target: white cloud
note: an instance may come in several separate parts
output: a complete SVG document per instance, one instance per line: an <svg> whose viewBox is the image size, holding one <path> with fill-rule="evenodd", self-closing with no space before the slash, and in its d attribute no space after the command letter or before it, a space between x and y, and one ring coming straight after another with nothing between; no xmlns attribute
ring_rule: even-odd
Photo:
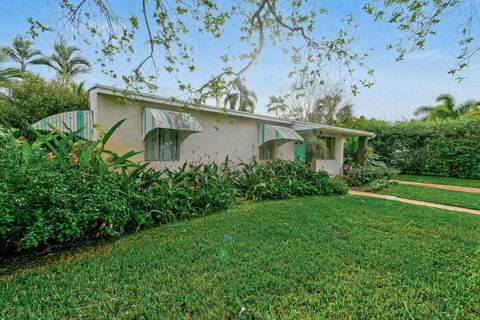
<svg viewBox="0 0 480 320"><path fill-rule="evenodd" d="M422 50L424 51L419 51L411 53L406 56L406 59L413 60L447 60L452 58L452 56L444 52L437 50Z"/></svg>

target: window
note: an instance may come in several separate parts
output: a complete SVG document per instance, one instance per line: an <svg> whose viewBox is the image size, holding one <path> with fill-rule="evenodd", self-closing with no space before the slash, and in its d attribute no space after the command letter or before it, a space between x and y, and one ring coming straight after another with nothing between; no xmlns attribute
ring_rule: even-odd
<svg viewBox="0 0 480 320"><path fill-rule="evenodd" d="M275 141L270 141L263 143L260 147L260 159L263 160L270 160L275 158Z"/></svg>
<svg viewBox="0 0 480 320"><path fill-rule="evenodd" d="M156 129L148 133L145 139L145 146L146 150L145 155L145 160L149 161L154 160L168 161L169 160L179 160L179 135L177 130L167 129Z"/></svg>
<svg viewBox="0 0 480 320"><path fill-rule="evenodd" d="M335 159L335 137L327 137L326 136L318 138L324 141L323 147L319 149L318 159L327 160L331 160Z"/></svg>

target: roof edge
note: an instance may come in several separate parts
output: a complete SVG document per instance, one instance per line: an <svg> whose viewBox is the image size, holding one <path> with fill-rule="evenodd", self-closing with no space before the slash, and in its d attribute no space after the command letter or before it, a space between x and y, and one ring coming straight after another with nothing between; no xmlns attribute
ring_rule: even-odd
<svg viewBox="0 0 480 320"><path fill-rule="evenodd" d="M209 105L203 105L198 108L202 111L219 113L225 111L226 111L227 115L250 118L278 123L293 125L293 121L288 119L283 119L275 117L236 110L224 109ZM134 99L162 104L173 107L188 107L193 109L197 108L190 102L179 99L178 102L174 102L169 98L152 94L140 93L126 90ZM124 90L115 87L96 84L89 89L88 92L94 92L102 94L106 94L114 96L118 96Z"/></svg>
<svg viewBox="0 0 480 320"><path fill-rule="evenodd" d="M374 133L365 131L338 127L315 123L301 121L297 121L264 115L228 109L225 110L214 106L206 105L202 105L199 109L203 111L219 113L226 110L227 115L235 116L254 119L268 121L275 123L287 124L291 125L293 130L297 131L313 129L319 129L331 132L354 136L376 137ZM173 107L188 107L196 110L196 108L192 103L184 100L178 100L178 102L174 102L169 98L157 95L137 92L125 90L136 99L138 100L162 104ZM110 95L113 96L117 96L125 89L120 89L113 86L95 84L86 91L90 94L90 92Z"/></svg>

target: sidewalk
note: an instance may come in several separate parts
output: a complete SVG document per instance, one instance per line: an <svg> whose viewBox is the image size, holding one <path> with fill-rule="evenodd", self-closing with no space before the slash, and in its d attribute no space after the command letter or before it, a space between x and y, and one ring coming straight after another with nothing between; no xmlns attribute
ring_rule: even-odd
<svg viewBox="0 0 480 320"><path fill-rule="evenodd" d="M480 215L480 210L477 210L452 206L439 204L428 202L401 198L393 196L374 193L369 192L355 191L350 190L348 194L359 196L371 197L376 198L395 201L416 205L439 209L443 209L446 210L466 213Z"/></svg>

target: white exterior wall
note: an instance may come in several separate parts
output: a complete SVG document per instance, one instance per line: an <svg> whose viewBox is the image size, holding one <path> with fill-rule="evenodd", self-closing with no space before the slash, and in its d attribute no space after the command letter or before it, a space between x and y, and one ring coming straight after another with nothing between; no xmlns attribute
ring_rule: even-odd
<svg viewBox="0 0 480 320"><path fill-rule="evenodd" d="M261 120L230 115L226 117L218 113L203 111L193 111L192 115L197 119L202 127L202 132L191 134L180 144L178 161L149 161L153 167L161 169L165 167L176 168L186 162L194 162L203 163L215 161L216 162L223 162L228 155L230 160L237 162L250 162L254 157L259 160L260 128L260 123L279 124ZM107 144L107 148L120 154L133 150L143 152L131 159L140 163L145 162L145 144L142 139L143 113L143 107L155 108L167 110L176 110L173 108L150 102L130 103L126 105L121 104L114 96L100 94L95 98L96 105L91 108L97 112L95 122L99 124L104 131L108 131L113 125L123 119L127 119L115 133ZM294 160L294 142L287 142L278 147L276 154L277 159Z"/></svg>
<svg viewBox="0 0 480 320"><path fill-rule="evenodd" d="M335 136L335 137L335 158L331 160L318 160L320 159L315 160L315 168L318 172L318 170L322 170L326 171L331 174L336 175L341 175L342 171L344 151L344 137L339 135Z"/></svg>

